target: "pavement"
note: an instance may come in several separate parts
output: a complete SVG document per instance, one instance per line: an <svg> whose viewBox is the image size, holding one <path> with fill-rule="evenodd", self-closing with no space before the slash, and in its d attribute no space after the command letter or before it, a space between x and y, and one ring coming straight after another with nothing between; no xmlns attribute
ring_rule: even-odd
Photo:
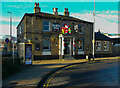
<svg viewBox="0 0 120 88"><path fill-rule="evenodd" d="M25 86L23 87L27 86L25 87L31 86L32 88L37 86L37 85L42 79L44 77L52 71L53 71L61 67L63 67L67 65L75 63L79 63L89 61L85 59L75 60L60 60L56 59L58 60L43 60L33 61L33 65L29 66L24 66L21 70L21 71L15 74L10 76L5 79L2 80L2 82L3 88L5 87L3 86L17 86L15 87L20 86ZM104 58L95 58L95 60L112 59L117 59L120 57L108 57Z"/></svg>

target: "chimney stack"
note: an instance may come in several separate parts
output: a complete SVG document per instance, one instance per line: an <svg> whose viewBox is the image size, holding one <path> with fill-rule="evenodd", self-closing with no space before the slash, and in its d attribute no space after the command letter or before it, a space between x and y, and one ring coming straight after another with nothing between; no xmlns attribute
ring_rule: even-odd
<svg viewBox="0 0 120 88"><path fill-rule="evenodd" d="M64 11L64 16L69 16L69 13L68 8L65 8Z"/></svg>
<svg viewBox="0 0 120 88"><path fill-rule="evenodd" d="M100 29L98 29L98 32L101 33Z"/></svg>
<svg viewBox="0 0 120 88"><path fill-rule="evenodd" d="M41 9L39 6L39 5L40 4L35 2L34 13L39 13Z"/></svg>
<svg viewBox="0 0 120 88"><path fill-rule="evenodd" d="M54 15L58 15L58 10L57 12L58 8L54 7L56 8L53 8L53 13Z"/></svg>

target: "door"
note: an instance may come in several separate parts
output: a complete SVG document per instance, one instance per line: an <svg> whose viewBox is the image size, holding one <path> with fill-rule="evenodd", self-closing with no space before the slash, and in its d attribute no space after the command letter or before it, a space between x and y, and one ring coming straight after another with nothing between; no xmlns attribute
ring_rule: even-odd
<svg viewBox="0 0 120 88"><path fill-rule="evenodd" d="M64 51L65 56L66 55L70 55L70 38L65 38L64 42L65 41L64 45L65 43L65 45L64 48L65 46Z"/></svg>

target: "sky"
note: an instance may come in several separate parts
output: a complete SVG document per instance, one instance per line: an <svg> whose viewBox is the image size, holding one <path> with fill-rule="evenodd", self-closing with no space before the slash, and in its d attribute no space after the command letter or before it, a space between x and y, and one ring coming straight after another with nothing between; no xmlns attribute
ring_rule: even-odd
<svg viewBox="0 0 120 88"><path fill-rule="evenodd" d="M28 0L5 0L0 3L1 10L0 8L0 35L7 35L9 34L10 22L10 14L7 12L12 12L12 26L13 36L17 36L17 30L16 28L20 21L26 12L27 13L33 13L34 11L34 0L30 1L32 0L29 0L29 2L23 2ZM63 15L64 9L64 8L68 8L69 12L70 12L70 16L78 18L84 20L88 21L93 22L94 18L93 17L94 4L94 0L72 0L68 2L64 0L58 0L56 3L55 0L52 0L52 2L46 2L51 0L35 0L35 1L39 2L41 8L41 12L50 13L52 14L53 13L53 9L51 9L55 7L58 8L58 14ZM103 0L96 0L96 9L95 26L95 31L98 31L99 28L102 31L100 32L109 33L118 33L118 0L109 0L109 3L108 0L104 0L102 3Z"/></svg>

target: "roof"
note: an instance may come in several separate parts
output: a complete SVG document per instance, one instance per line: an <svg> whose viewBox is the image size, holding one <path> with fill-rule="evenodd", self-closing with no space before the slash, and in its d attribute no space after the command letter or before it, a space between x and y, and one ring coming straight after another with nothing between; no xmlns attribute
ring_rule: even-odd
<svg viewBox="0 0 120 88"><path fill-rule="evenodd" d="M95 32L95 40L102 40L111 41L113 40L100 32Z"/></svg>
<svg viewBox="0 0 120 88"><path fill-rule="evenodd" d="M113 42L113 44L117 44L115 43L120 44L120 38L112 38Z"/></svg>
<svg viewBox="0 0 120 88"><path fill-rule="evenodd" d="M64 20L75 21L79 22L82 21L84 23L88 23L93 24L93 22L91 22L79 19L74 17L61 15L56 15L48 13L38 12L40 13L25 13L22 19L19 23L17 27L18 30L18 27L26 15L27 16L31 16L32 17L33 16L45 18L56 19L60 20Z"/></svg>

